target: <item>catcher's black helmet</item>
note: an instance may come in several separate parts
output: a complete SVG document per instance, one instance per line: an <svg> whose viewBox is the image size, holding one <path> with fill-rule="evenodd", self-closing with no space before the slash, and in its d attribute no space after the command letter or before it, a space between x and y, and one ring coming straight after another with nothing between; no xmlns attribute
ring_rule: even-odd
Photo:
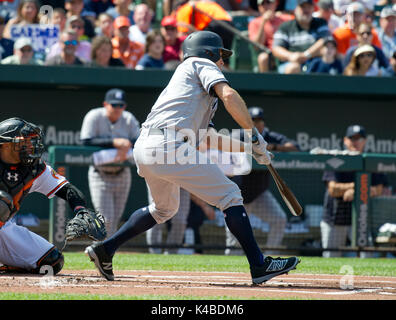
<svg viewBox="0 0 396 320"><path fill-rule="evenodd" d="M252 119L260 119L264 120L264 110L260 107L255 106L248 108L248 111Z"/></svg>
<svg viewBox="0 0 396 320"><path fill-rule="evenodd" d="M35 160L41 158L42 154L44 151L44 146L42 142L43 136L43 132L39 127L20 118L11 118L0 122L0 144L9 143L13 143L15 150L19 151L20 158L22 163L26 165L32 164ZM23 141L28 138L30 138L30 146L23 144Z"/></svg>
<svg viewBox="0 0 396 320"><path fill-rule="evenodd" d="M198 31L190 34L184 41L182 46L183 54L183 59L185 60L190 57L195 57L206 58L216 63L220 58L227 59L234 53L230 50L224 48L223 42L220 36L214 32L208 31Z"/></svg>

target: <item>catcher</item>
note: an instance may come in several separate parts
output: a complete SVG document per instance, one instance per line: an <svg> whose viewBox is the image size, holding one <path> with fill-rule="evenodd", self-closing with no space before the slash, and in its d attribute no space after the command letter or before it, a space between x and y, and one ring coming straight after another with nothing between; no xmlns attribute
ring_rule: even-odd
<svg viewBox="0 0 396 320"><path fill-rule="evenodd" d="M77 238L88 237L95 240L103 240L106 236L103 216L86 207L85 198L81 191L56 172L40 158L44 150L43 139L43 133L39 127L20 118L11 118L0 122L0 265L0 272L17 272L40 273L40 269L44 266L52 266L53 276L60 271L64 264L64 258L60 250L40 236L15 223L11 219L18 211L23 200L29 193L38 192L44 194L50 199L55 195L65 200L75 213L75 217L68 222L66 228L66 242Z"/></svg>

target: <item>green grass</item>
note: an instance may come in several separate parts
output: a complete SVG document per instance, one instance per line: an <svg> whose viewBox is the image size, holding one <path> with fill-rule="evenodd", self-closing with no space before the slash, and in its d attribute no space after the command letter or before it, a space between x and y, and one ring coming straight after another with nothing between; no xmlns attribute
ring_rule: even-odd
<svg viewBox="0 0 396 320"><path fill-rule="evenodd" d="M0 293L0 301L7 300L188 300L186 301L193 300L245 300L245 298L240 298L228 296L185 296L163 295L122 295L78 294L50 293L41 293L37 294L33 293L16 293L9 292L5 293ZM260 298L253 298L252 300L263 300Z"/></svg>
<svg viewBox="0 0 396 320"><path fill-rule="evenodd" d="M164 255L119 253L115 255L113 262L115 270L157 270L180 271L204 271L249 272L249 268L246 258L242 256L204 255ZM297 268L296 273L319 274L343 274L347 271L353 270L353 275L382 276L396 276L396 259L376 258L369 258L365 259L355 258L332 258L310 257L301 257L301 262ZM83 253L65 253L65 264L64 268L73 270L84 269L95 269L93 264Z"/></svg>
<svg viewBox="0 0 396 320"><path fill-rule="evenodd" d="M242 272L249 273L249 268L246 258L242 256L196 255L160 255L136 253L118 253L113 259L115 271L130 270L155 270L178 271L211 271ZM292 271L291 274L295 273L316 274L336 274L340 275L353 272L353 275L380 276L392 276L396 277L396 259L383 259L335 258L307 257L301 257L301 261L296 271ZM0 294L0 301L5 300L243 300L245 299L228 296L185 296L163 295L123 295L89 294L45 293L18 293L6 292ZM94 265L84 253L75 253L65 252L65 270L91 270L95 269ZM276 298L258 298L252 297L247 300L273 300ZM284 300L300 300L297 296L293 298L289 297Z"/></svg>

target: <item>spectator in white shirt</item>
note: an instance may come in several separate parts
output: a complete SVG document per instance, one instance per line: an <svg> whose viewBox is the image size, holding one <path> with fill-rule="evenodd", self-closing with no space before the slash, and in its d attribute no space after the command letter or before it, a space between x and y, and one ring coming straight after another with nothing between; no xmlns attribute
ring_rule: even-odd
<svg viewBox="0 0 396 320"><path fill-rule="evenodd" d="M130 27L129 32L129 36L130 40L134 42L138 42L144 44L146 43L146 39L147 33L151 31L151 25L152 19L154 15L153 11L149 8L147 4L142 3L136 6L134 12L134 20L135 24Z"/></svg>

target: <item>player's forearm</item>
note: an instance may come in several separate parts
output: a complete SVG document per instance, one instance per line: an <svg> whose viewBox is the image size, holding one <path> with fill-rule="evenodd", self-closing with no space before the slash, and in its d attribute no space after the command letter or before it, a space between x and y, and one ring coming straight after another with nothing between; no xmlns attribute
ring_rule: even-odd
<svg viewBox="0 0 396 320"><path fill-rule="evenodd" d="M383 193L383 186L381 183L380 185L372 186L370 188L370 196L373 197L381 196Z"/></svg>
<svg viewBox="0 0 396 320"><path fill-rule="evenodd" d="M315 42L312 46L305 51L306 54L311 57L315 57L319 55L320 55L320 51L324 44L324 40L323 39L319 39L319 40Z"/></svg>
<svg viewBox="0 0 396 320"><path fill-rule="evenodd" d="M275 46L277 47L273 47L272 51L274 56L282 61L289 61L289 58L291 54L291 52L286 49L285 48L280 46Z"/></svg>
<svg viewBox="0 0 396 320"><path fill-rule="evenodd" d="M227 111L236 122L244 129L252 129L254 126L253 122L250 116L245 103L238 93L238 92L227 85L226 86L216 87L216 92L220 98L223 102Z"/></svg>
<svg viewBox="0 0 396 320"><path fill-rule="evenodd" d="M89 139L85 139L82 141L84 146L94 146L106 148L112 148L114 147L113 142L113 138L93 138Z"/></svg>
<svg viewBox="0 0 396 320"><path fill-rule="evenodd" d="M76 187L70 183L68 183L55 193L55 195L66 201L71 209L74 210L76 207L81 206L85 207L86 206L86 202L84 194Z"/></svg>
<svg viewBox="0 0 396 320"><path fill-rule="evenodd" d="M341 183L333 181L330 181L328 184L328 190L330 195L335 198L340 197L342 197L346 191L350 189L354 189L354 184L353 182L349 183Z"/></svg>

